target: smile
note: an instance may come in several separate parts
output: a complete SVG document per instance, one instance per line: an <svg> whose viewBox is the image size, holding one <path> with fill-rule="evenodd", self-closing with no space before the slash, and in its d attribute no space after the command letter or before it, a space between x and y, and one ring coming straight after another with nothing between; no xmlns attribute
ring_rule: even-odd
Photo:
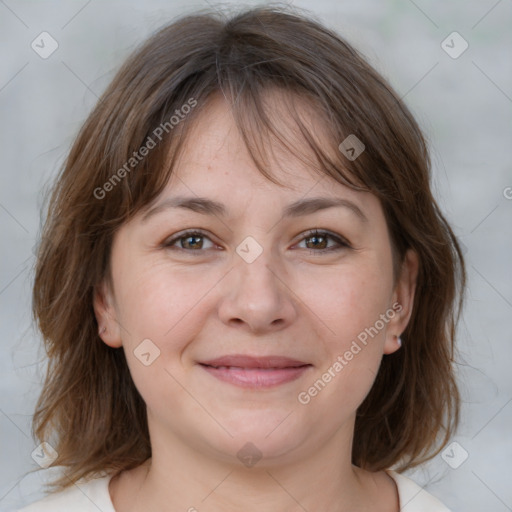
<svg viewBox="0 0 512 512"><path fill-rule="evenodd" d="M199 363L204 370L214 377L224 382L246 388L270 388L290 382L298 378L309 369L312 365L304 362L280 356L260 357L241 355L234 355L232 356L227 356L204 362Z"/></svg>
<svg viewBox="0 0 512 512"><path fill-rule="evenodd" d="M272 387L290 382L300 377L312 365L307 365L295 367L277 368L244 368L232 366L222 366L216 367L201 364L201 367L205 369L209 374L222 381L243 387L250 388L263 388Z"/></svg>

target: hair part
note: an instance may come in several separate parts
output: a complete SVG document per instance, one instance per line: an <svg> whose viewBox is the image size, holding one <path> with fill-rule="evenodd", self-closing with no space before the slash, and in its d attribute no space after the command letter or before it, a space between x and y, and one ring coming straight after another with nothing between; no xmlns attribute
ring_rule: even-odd
<svg viewBox="0 0 512 512"><path fill-rule="evenodd" d="M183 17L155 33L125 62L80 130L56 183L50 201L38 253L33 294L33 314L41 330L49 360L46 377L33 420L34 435L41 441L49 441L59 453L54 465L64 466L65 474L52 485L62 489L83 477L105 471L118 472L138 466L151 456L145 404L130 376L123 349L111 349L100 339L92 304L94 289L108 277L113 234L127 221L154 201L166 185L190 130L214 94L222 94L228 102L240 133L261 174L278 184L268 170L268 157L274 143L304 160L322 176L328 176L357 190L368 190L380 199L391 237L396 274L408 248L419 254L419 270L412 316L403 335L403 349L384 357L372 389L357 411L352 456L353 464L374 471L396 466L399 472L436 456L452 435L459 419L459 396L453 372L455 330L461 308L465 279L464 261L457 240L437 205L430 188L430 160L425 140L410 111L387 83L347 41L315 21L290 8L259 7L228 17L210 12ZM292 141L283 138L265 101L270 91L277 91L290 107L306 102L324 122L330 138L319 142L295 108L289 108L289 118L306 144L298 156ZM365 151L354 161L347 160L337 147L351 133L365 143ZM143 159L139 153L160 127L162 137ZM181 119L185 105L192 106L191 99L197 103ZM173 115L181 117L176 124L169 121Z"/></svg>

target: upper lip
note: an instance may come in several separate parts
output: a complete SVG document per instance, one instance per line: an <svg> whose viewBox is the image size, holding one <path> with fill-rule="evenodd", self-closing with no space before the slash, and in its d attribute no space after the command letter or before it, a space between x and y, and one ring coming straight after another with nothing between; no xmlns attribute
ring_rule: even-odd
<svg viewBox="0 0 512 512"><path fill-rule="evenodd" d="M283 368L304 366L310 364L303 361L281 356L259 356L237 355L228 355L205 361L201 361L200 364L216 367L224 366L229 367L252 368Z"/></svg>

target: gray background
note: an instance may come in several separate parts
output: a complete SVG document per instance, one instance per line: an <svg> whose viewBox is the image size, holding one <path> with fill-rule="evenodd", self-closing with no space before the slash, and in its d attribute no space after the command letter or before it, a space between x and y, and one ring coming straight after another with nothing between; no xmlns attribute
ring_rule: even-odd
<svg viewBox="0 0 512 512"><path fill-rule="evenodd" d="M435 194L463 244L469 271L468 301L459 333L459 376L464 398L463 419L455 443L444 457L455 467L466 451L469 457L455 470L439 455L432 463L408 474L455 511L512 511L511 463L512 459L512 421L511 337L509 325L512 314L511 248L512 188L511 157L512 69L512 4L511 0L451 1L318 0L293 2L309 10L356 45L387 78L412 109L431 143ZM202 2L138 1L28 1L0 0L0 167L0 220L1 224L0 311L1 330L0 395L0 510L8 510L39 497L43 473L25 474L36 466L30 455L35 446L30 433L30 418L41 383L42 367L38 336L31 325L30 300L34 249L39 232L42 195L59 168L79 127L126 55L149 34L175 16L208 6ZM33 40L43 31L48 31L60 46L49 58L43 59L30 48ZM470 44L458 58L449 57L440 44L455 30ZM458 51L461 41L448 42Z"/></svg>

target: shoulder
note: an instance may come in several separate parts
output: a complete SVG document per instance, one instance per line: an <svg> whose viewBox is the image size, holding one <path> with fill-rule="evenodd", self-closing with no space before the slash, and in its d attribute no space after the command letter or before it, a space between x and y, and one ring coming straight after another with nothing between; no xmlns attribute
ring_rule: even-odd
<svg viewBox="0 0 512 512"><path fill-rule="evenodd" d="M15 512L68 512L71 510L74 512L98 512L99 509L103 512L115 512L109 493L108 486L111 476L107 475L87 480L82 480L60 492L53 493L40 500L20 509Z"/></svg>
<svg viewBox="0 0 512 512"><path fill-rule="evenodd" d="M450 512L450 510L437 499L426 491L412 480L403 475L391 470L386 471L393 479L397 486L400 504L400 512Z"/></svg>

